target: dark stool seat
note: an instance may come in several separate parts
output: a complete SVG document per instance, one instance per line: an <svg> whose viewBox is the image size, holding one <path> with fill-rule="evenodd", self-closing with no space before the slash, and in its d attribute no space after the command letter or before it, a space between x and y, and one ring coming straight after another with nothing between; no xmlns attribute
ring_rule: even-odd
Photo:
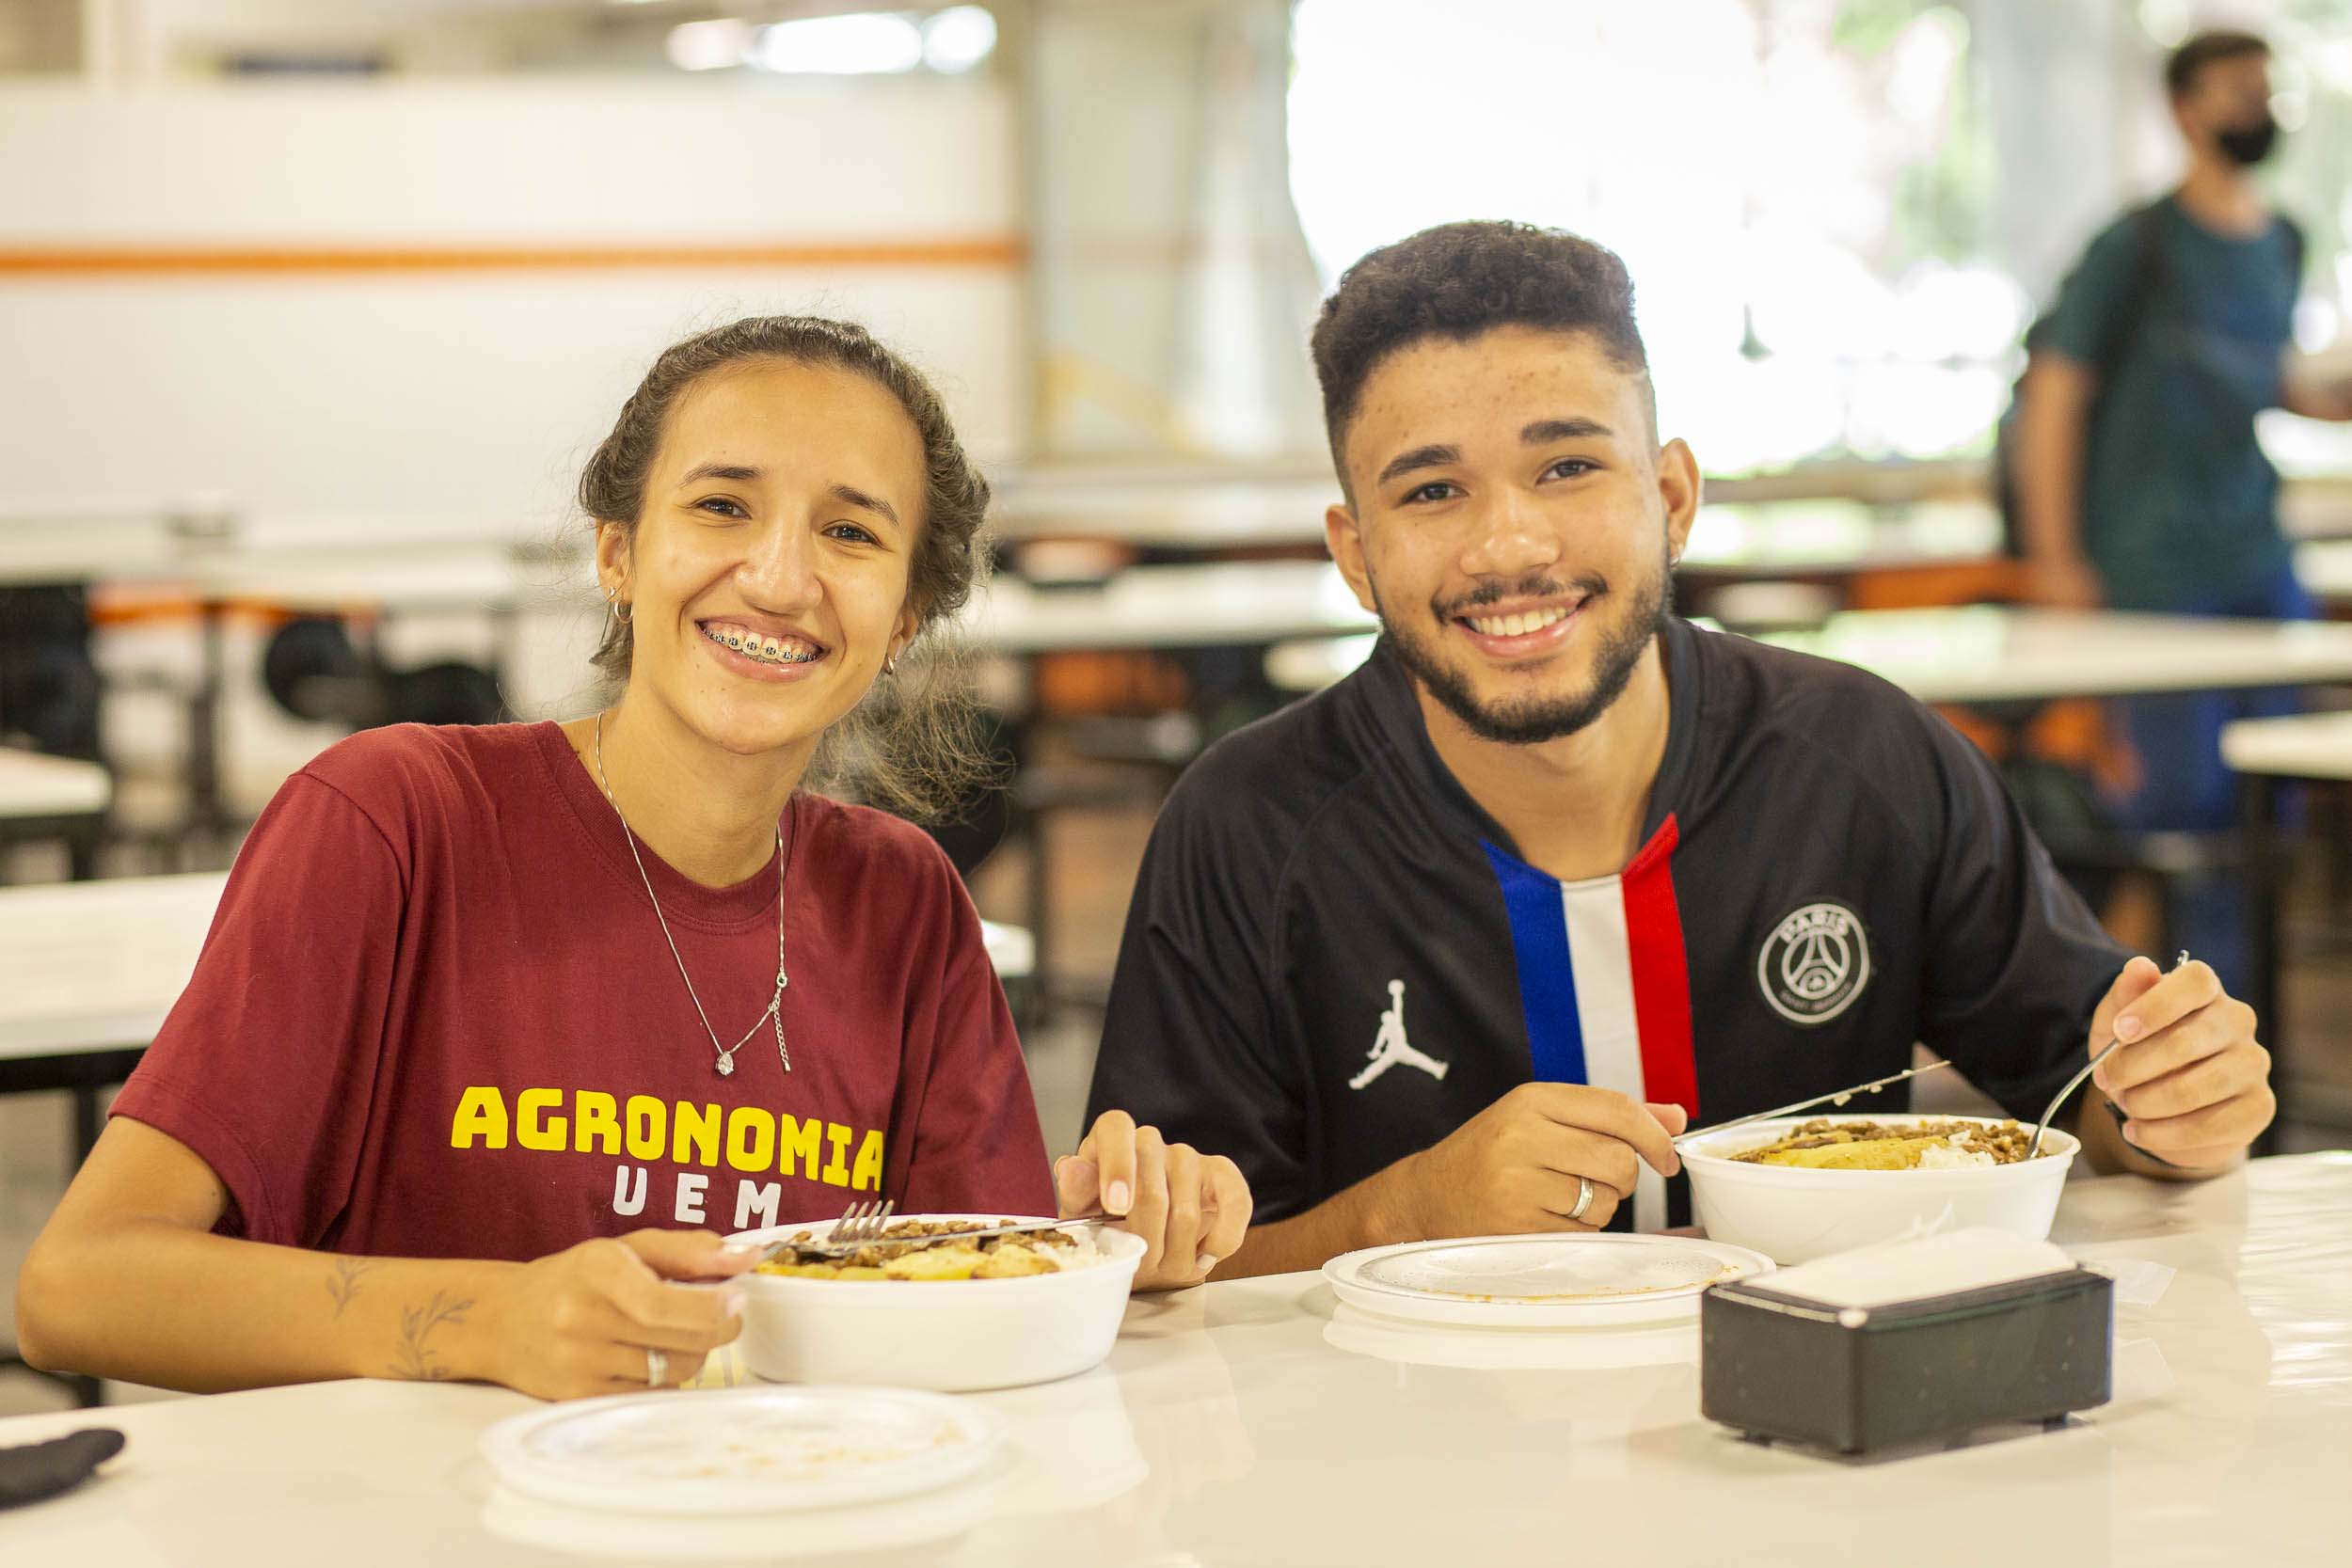
<svg viewBox="0 0 2352 1568"><path fill-rule="evenodd" d="M1029 982L1023 990L1022 1022L1026 1026L1042 1021L1057 1003L1072 1001L1099 1006L1104 999L1099 990L1080 995L1054 968L1051 824L1055 816L1069 810L1154 809L1185 766L1197 755L1202 739L1200 725L1187 714L1168 714L1145 718L1087 717L1057 721L1055 733L1071 760L1033 763L1024 768L1012 784L1009 837L1020 839L1026 856L1025 922L1032 935L1036 958Z"/></svg>

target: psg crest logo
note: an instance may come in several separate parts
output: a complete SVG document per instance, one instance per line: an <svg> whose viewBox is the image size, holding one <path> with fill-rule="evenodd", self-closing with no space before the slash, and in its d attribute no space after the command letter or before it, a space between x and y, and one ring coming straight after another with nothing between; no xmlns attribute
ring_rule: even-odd
<svg viewBox="0 0 2352 1568"><path fill-rule="evenodd" d="M1758 959L1758 982L1764 997L1775 1011L1796 1024L1810 1026L1828 1022L1844 1013L1869 980L1870 963L1867 939L1858 914L1840 903L1823 901L1807 904L1784 918L1765 942Z"/></svg>

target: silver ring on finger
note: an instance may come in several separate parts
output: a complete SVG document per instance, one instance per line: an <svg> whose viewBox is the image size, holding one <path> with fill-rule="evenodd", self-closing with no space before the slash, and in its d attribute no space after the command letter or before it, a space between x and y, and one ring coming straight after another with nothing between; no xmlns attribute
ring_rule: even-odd
<svg viewBox="0 0 2352 1568"><path fill-rule="evenodd" d="M1594 1183L1587 1178L1579 1176L1580 1186L1576 1202L1565 1217L1572 1222L1581 1221L1591 1206L1595 1194Z"/></svg>
<svg viewBox="0 0 2352 1568"><path fill-rule="evenodd" d="M665 1353L659 1349L649 1347L646 1351L646 1383L649 1387L658 1387L666 1383L668 1378L668 1360Z"/></svg>

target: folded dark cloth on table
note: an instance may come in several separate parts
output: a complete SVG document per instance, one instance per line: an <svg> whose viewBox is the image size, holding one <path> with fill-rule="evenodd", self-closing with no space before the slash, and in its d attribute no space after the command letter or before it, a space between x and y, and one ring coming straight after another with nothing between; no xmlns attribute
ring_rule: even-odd
<svg viewBox="0 0 2352 1568"><path fill-rule="evenodd" d="M30 1503L67 1492L90 1476L98 1466L123 1450L125 1436L116 1429L101 1428L81 1431L50 1441L0 1449L0 1509Z"/></svg>

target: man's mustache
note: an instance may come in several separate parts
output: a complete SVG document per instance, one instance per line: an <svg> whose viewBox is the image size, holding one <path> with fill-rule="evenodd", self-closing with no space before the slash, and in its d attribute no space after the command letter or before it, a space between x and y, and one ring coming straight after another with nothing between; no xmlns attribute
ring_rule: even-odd
<svg viewBox="0 0 2352 1568"><path fill-rule="evenodd" d="M1509 598L1557 598L1576 592L1596 599L1610 592L1606 579L1596 575L1586 574L1563 581L1547 577L1524 578L1516 583L1486 582L1449 601L1432 600L1432 610L1439 620L1456 619Z"/></svg>

